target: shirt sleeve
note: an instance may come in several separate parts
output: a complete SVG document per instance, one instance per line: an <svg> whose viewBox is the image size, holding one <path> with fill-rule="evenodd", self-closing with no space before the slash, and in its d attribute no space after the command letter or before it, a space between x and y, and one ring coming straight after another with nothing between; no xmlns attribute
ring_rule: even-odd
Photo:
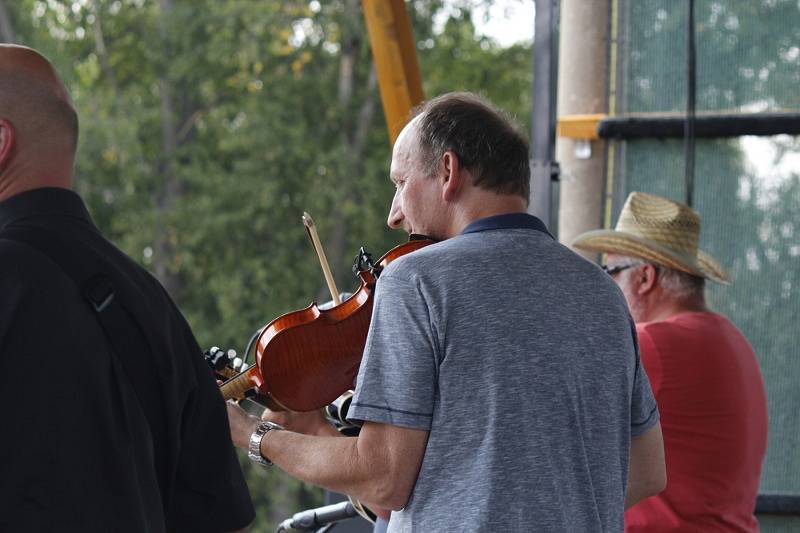
<svg viewBox="0 0 800 533"><path fill-rule="evenodd" d="M356 389L349 413L349 419L378 422L414 429L429 430L437 391L438 361L438 349L430 314L430 310L416 279L409 279L384 272L377 284L371 324L358 376Z"/></svg>
<svg viewBox="0 0 800 533"><path fill-rule="evenodd" d="M632 333L634 338L635 356L634 374L631 401L631 436L636 437L645 433L659 422L659 414L656 402L650 384L648 377L641 362L639 344L635 326L632 324Z"/></svg>

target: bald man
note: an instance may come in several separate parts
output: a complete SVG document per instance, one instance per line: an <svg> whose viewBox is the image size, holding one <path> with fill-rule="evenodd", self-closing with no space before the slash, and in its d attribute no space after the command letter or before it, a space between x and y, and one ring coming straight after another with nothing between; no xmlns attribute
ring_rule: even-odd
<svg viewBox="0 0 800 533"><path fill-rule="evenodd" d="M252 521L255 513L230 440L225 406L188 325L159 282L100 235L80 197L70 190L78 135L78 118L67 90L48 60L30 48L0 43L0 311L0 419L4 428L0 451L0 531L162 532L167 531L217 532L241 529Z"/></svg>

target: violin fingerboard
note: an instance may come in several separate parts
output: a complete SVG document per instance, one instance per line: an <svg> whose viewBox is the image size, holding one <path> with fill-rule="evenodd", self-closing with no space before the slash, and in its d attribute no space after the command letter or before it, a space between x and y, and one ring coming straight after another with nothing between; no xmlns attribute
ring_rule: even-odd
<svg viewBox="0 0 800 533"><path fill-rule="evenodd" d="M255 384L250 379L247 373L242 373L220 385L220 390L225 400L240 400L245 398L247 391L254 388Z"/></svg>

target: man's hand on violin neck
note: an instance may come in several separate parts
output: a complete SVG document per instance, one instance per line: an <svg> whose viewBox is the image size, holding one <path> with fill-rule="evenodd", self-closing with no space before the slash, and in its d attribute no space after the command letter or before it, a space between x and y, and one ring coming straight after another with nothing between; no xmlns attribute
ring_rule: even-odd
<svg viewBox="0 0 800 533"><path fill-rule="evenodd" d="M228 400L226 403L232 439L234 445L239 448L247 450L250 437L261 420L257 417L250 415L237 404Z"/></svg>

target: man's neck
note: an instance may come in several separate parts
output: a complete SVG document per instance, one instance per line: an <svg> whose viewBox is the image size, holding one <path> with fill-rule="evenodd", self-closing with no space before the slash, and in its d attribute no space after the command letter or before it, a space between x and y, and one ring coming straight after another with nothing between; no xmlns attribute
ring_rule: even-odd
<svg viewBox="0 0 800 533"><path fill-rule="evenodd" d="M30 190L48 187L65 188L72 188L72 163L72 162L57 165L50 165L47 169L33 163L25 164L15 161L0 173L0 201Z"/></svg>
<svg viewBox="0 0 800 533"><path fill-rule="evenodd" d="M651 304L647 310L639 320L641 322L656 322L666 320L677 315L690 312L708 312L709 310L702 295L683 299L679 299L662 295L661 297L651 300Z"/></svg>
<svg viewBox="0 0 800 533"><path fill-rule="evenodd" d="M523 213L527 211L527 204L522 197L515 195L502 195L480 189L474 189L469 202L465 202L451 218L451 223L449 229L449 236L454 236L459 234L470 224L480 219L492 216L514 213Z"/></svg>
<svg viewBox="0 0 800 533"><path fill-rule="evenodd" d="M32 190L50 187L69 189L72 187L62 181L47 180L49 181L36 181L14 182L8 183L0 182L0 202L1 202L19 194Z"/></svg>

